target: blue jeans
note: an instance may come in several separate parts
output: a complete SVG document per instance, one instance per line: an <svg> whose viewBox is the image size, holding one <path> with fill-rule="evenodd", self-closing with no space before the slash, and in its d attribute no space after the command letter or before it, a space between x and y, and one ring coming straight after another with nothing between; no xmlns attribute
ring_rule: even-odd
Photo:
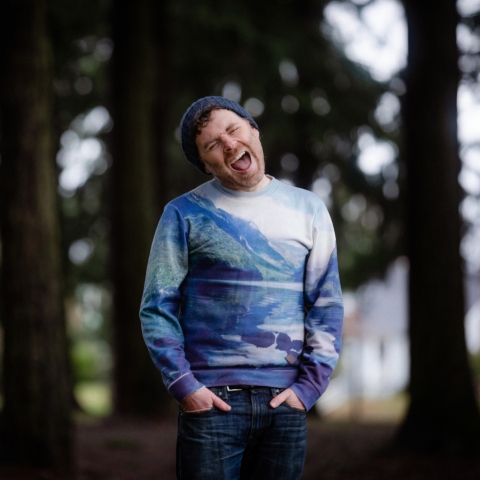
<svg viewBox="0 0 480 480"><path fill-rule="evenodd" d="M226 387L210 387L212 391L232 407L231 412L223 412L216 408L200 413L184 413L180 407L178 422L177 459L177 480L295 480L301 478L306 453L306 412L292 407L284 403L275 409L268 406L271 399L285 389L262 387L246 390L229 392Z"/></svg>

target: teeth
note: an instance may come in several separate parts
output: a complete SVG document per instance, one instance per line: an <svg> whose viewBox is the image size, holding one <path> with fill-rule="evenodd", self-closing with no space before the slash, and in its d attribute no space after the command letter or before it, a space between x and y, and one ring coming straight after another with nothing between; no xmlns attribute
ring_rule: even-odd
<svg viewBox="0 0 480 480"><path fill-rule="evenodd" d="M240 153L234 158L234 162L238 161L246 152L247 151L244 151Z"/></svg>

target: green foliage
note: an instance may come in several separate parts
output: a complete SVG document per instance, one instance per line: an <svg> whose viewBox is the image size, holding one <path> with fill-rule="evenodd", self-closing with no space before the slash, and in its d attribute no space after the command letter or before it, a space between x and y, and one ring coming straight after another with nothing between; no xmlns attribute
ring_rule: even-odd
<svg viewBox="0 0 480 480"><path fill-rule="evenodd" d="M109 336L108 320L111 302L109 290L96 284L79 284L76 289L74 298L70 298L67 304L68 325L69 335L72 343L71 356L75 381L108 381L112 365L110 348L108 342Z"/></svg>
<svg viewBox="0 0 480 480"><path fill-rule="evenodd" d="M110 357L108 345L106 343L93 340L80 340L75 342L71 350L71 357L74 368L75 378L79 381L91 381L101 379L105 379L109 372L110 364Z"/></svg>
<svg viewBox="0 0 480 480"><path fill-rule="evenodd" d="M110 385L106 382L94 381L87 381L83 382L78 382L74 389L74 395L85 413L94 416L103 417L112 413L112 398ZM84 419L81 416L80 420Z"/></svg>
<svg viewBox="0 0 480 480"><path fill-rule="evenodd" d="M479 351L475 354L470 354L470 365L473 371L473 373L474 381L478 388L479 385L480 387L480 351Z"/></svg>

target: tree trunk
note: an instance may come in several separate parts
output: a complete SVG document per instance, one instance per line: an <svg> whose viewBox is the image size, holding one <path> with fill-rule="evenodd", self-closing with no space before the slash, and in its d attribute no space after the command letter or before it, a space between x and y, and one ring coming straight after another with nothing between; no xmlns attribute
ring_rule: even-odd
<svg viewBox="0 0 480 480"><path fill-rule="evenodd" d="M459 449L480 441L480 417L476 403L467 357L464 328L464 302L461 258L459 253L460 237L459 201L460 192L457 180L459 165L456 118L457 114L456 98L459 79L456 33L458 18L455 1L443 2L411 0L404 0L408 27L408 65L406 73L407 92L403 102L404 154L408 169L407 192L408 253L410 261L410 327L411 355L410 406L397 438L400 445L422 449L444 450Z"/></svg>
<svg viewBox="0 0 480 480"><path fill-rule="evenodd" d="M155 167L156 135L155 131L156 69L158 60L155 45L155 6L153 0L140 0L136 2L118 0L114 2L113 17L113 35L115 48L113 57L112 88L113 93L112 104L114 124L112 141L113 159L112 169L114 202L113 207L112 243L113 249L112 263L114 294L113 319L115 359L115 409L118 414L150 415L162 413L169 397L162 383L161 376L150 359L141 334L139 318L139 309L149 252L159 215L158 200L159 181Z"/></svg>
<svg viewBox="0 0 480 480"><path fill-rule="evenodd" d="M0 62L3 70L0 89L1 103L1 177L2 288L4 339L4 409L2 419L2 460L30 465L40 465L62 470L69 469L72 424L70 417L70 397L67 364L68 360L62 296L59 233L53 143L52 90L52 60L46 26L46 0L3 0L0 9Z"/></svg>

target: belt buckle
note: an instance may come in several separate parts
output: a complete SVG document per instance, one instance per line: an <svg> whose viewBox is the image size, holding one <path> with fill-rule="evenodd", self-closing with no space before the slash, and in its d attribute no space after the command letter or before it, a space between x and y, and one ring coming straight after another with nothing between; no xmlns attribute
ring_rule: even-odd
<svg viewBox="0 0 480 480"><path fill-rule="evenodd" d="M232 392L239 391L243 390L240 388L232 388L228 386L226 386L227 392Z"/></svg>

